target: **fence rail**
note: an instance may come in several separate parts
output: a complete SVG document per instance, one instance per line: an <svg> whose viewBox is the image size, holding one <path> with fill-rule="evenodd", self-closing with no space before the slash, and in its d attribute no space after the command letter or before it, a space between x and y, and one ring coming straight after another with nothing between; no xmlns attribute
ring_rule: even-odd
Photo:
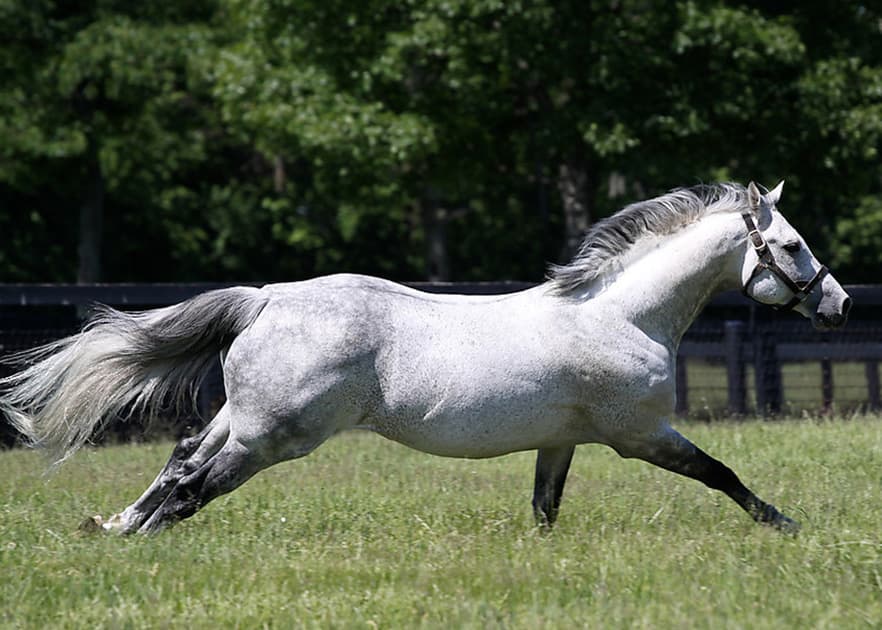
<svg viewBox="0 0 882 630"><path fill-rule="evenodd" d="M882 323L854 322L850 328L841 331L809 335L798 329L799 321L783 327L780 323L754 324L752 332L748 322L741 320L724 320L719 341L684 339L680 348L677 378L677 410L681 415L690 413L690 402L696 398L695 388L689 385L689 363L724 366L726 386L725 413L742 416L753 411L765 415L781 414L789 404L791 411L830 411L836 406L844 411L882 411L880 398L879 363L882 359ZM781 377L784 366L800 368L806 373L806 365L816 365L817 382L802 385L817 395L808 397L815 403L800 405L797 393L787 390ZM834 364L861 365L863 370L850 375L851 388L864 391L861 396L835 401ZM753 390L755 404L748 405L748 393ZM749 370L754 374L752 388L748 378Z"/></svg>

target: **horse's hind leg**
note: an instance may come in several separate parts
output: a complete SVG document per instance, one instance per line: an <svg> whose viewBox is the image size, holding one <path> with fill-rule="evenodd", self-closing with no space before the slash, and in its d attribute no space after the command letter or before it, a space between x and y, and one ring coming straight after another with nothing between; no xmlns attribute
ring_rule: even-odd
<svg viewBox="0 0 882 630"><path fill-rule="evenodd" d="M636 457L674 472L700 481L709 487L723 492L732 499L757 522L770 525L787 533L797 533L800 528L799 524L780 512L772 505L763 501L745 486L733 471L719 461L709 456L672 428L667 427L663 432L644 442L629 441L628 446L612 445L623 457Z"/></svg>
<svg viewBox="0 0 882 630"><path fill-rule="evenodd" d="M100 524L105 530L123 533L131 533L138 530L168 496L181 478L195 471L221 448L229 435L230 425L227 410L224 406L209 424L197 435L182 439L175 447L168 461L152 483L136 501L122 512Z"/></svg>
<svg viewBox="0 0 882 630"><path fill-rule="evenodd" d="M535 517L538 525L550 528L556 520L559 511L563 490L575 447L570 446L551 448L543 448L538 450L532 503Z"/></svg>
<svg viewBox="0 0 882 630"><path fill-rule="evenodd" d="M138 529L138 533L154 533L191 516L210 501L237 488L259 471L280 462L306 456L335 432L320 418L312 418L312 423L303 415L282 419L274 419L264 416L243 415L230 411L230 429L222 446L196 468L188 460L187 473L178 478L173 487Z"/></svg>
<svg viewBox="0 0 882 630"><path fill-rule="evenodd" d="M246 446L235 440L228 440L220 450L195 471L179 479L174 487L139 529L139 533L154 533L192 515L212 499L231 491L243 483L266 465L252 454Z"/></svg>
<svg viewBox="0 0 882 630"><path fill-rule="evenodd" d="M309 453L322 443L327 436L310 439L289 441L280 450L278 441L287 437L270 432L256 440L246 442L233 435L229 436L222 448L206 461L196 470L180 479L153 513L139 529L139 533L155 533L192 515L210 501L235 489L261 470L281 461L301 457Z"/></svg>

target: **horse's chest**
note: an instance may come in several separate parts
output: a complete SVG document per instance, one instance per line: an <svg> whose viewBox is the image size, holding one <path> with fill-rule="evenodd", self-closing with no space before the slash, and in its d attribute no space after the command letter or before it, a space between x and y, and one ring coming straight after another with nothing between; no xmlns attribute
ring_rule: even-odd
<svg viewBox="0 0 882 630"><path fill-rule="evenodd" d="M673 407L675 391L674 364L671 354L662 346L623 345L619 347L595 354L584 362L579 371L585 403L591 417L598 419L626 418L638 414L652 413L665 414L670 412Z"/></svg>

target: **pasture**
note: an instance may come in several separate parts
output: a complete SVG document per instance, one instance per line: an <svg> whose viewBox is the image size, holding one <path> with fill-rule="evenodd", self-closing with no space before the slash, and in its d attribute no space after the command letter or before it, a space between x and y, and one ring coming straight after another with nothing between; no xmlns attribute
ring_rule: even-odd
<svg viewBox="0 0 882 630"><path fill-rule="evenodd" d="M152 538L79 534L77 523L90 514L109 515L137 497L168 457L171 443L109 447L82 451L53 475L43 477L44 461L36 453L20 450L0 452L0 624L4 627L100 627L509 628L603 627L608 628L853 628L882 626L882 417L828 421L677 423L678 428L700 446L732 467L752 490L802 522L803 530L795 539L754 524L730 499L699 484L636 460L623 460L605 447L588 445L577 448L557 528L549 536L534 528L530 506L534 453L478 461L434 458L360 431L339 436L305 459L274 466L169 531Z"/></svg>

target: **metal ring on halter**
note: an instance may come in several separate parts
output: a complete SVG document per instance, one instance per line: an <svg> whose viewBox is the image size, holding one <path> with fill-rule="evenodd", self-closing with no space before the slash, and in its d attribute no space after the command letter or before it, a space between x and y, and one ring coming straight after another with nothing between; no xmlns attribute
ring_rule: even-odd
<svg viewBox="0 0 882 630"><path fill-rule="evenodd" d="M746 225L751 243L758 257L758 261L747 281L743 284L742 293L748 297L752 297L747 293L748 287L758 274L765 270L769 271L785 284L793 293L791 300L783 305L772 305L778 310L789 311L807 299L813 289L829 271L823 264L809 281L794 281L776 262L768 244L760 232L749 212L742 212L742 217Z"/></svg>

